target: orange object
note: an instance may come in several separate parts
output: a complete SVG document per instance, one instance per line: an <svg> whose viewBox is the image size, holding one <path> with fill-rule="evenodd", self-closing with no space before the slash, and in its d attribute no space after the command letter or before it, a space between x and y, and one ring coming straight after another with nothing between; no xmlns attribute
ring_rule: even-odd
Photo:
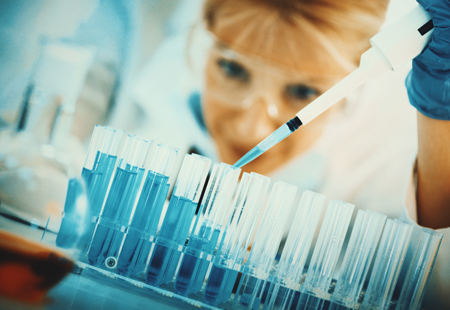
<svg viewBox="0 0 450 310"><path fill-rule="evenodd" d="M73 267L73 262L63 254L49 247L47 247L39 243L28 240L20 236L1 230L0 231L0 295L19 300L34 303L40 302L48 291L68 274Z"/></svg>

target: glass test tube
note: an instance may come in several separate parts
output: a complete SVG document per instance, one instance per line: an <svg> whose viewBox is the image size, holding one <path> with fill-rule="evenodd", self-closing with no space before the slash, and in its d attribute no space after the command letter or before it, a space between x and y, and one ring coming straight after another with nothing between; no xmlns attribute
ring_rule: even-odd
<svg viewBox="0 0 450 310"><path fill-rule="evenodd" d="M82 176L85 182L91 206L91 212L93 216L98 217L101 211L108 188L116 165L119 148L124 131L115 129L108 127L104 127L96 125L91 139L84 167L82 171Z"/></svg>
<svg viewBox="0 0 450 310"><path fill-rule="evenodd" d="M231 200L238 181L239 175L241 170L224 163L214 165L202 203L184 255L175 282L175 289L177 293L187 296L189 294L198 292L201 288L213 255L223 230L223 226L231 208Z"/></svg>
<svg viewBox="0 0 450 310"><path fill-rule="evenodd" d="M156 238L156 233L163 208L166 200L170 185L169 181L179 149L161 144L151 147L148 157L148 171L134 213L133 217L127 231L117 263L117 272L122 275L129 276L136 270L137 276L142 274L145 269L148 256L153 243Z"/></svg>
<svg viewBox="0 0 450 310"><path fill-rule="evenodd" d="M88 233L91 216L86 191L83 182L80 178L71 178L68 183L68 187L64 207L64 215L62 219L61 224L56 240L56 245L59 247L69 249L77 249L83 252L85 247L79 248L79 241L83 238L84 234Z"/></svg>
<svg viewBox="0 0 450 310"><path fill-rule="evenodd" d="M388 310L390 305L391 300L409 244L410 242L413 226L397 219L394 220L388 219L385 226L381 239L373 268L371 274L370 279L363 303L359 308L363 310Z"/></svg>
<svg viewBox="0 0 450 310"><path fill-rule="evenodd" d="M301 288L301 292L296 309L303 309L307 307L313 309L321 309L325 299L329 299L329 289L333 275L341 250L350 221L354 205L336 200L329 202L318 238L303 286Z"/></svg>
<svg viewBox="0 0 450 310"><path fill-rule="evenodd" d="M432 230L423 228L418 247L413 260L409 267L408 272L401 291L399 299L397 302L396 310L413 310L420 309L426 289L442 239L443 234Z"/></svg>
<svg viewBox="0 0 450 310"><path fill-rule="evenodd" d="M237 291L234 298L233 305L233 309L258 309L262 303L264 304L267 291L265 287L269 287L271 283L270 272L278 250L286 223L297 191L297 187L277 180L272 190L260 225L247 262L244 267Z"/></svg>
<svg viewBox="0 0 450 310"><path fill-rule="evenodd" d="M244 261L256 222L260 211L264 203L270 181L270 178L254 173L243 173L233 204L232 209L227 221L227 224L211 269L204 293L204 299L208 304L216 306L221 302L225 302L230 298L236 279Z"/></svg>
<svg viewBox="0 0 450 310"><path fill-rule="evenodd" d="M179 259L191 226L199 201L211 163L209 159L195 154L191 155L187 154L185 157L171 198L158 236L154 247L150 257L146 273L146 283L156 286L172 281L178 264Z"/></svg>
<svg viewBox="0 0 450 310"><path fill-rule="evenodd" d="M122 154L120 159L109 191L95 231L93 236L88 254L88 259L90 264L96 266L102 265L108 255L109 259L105 262L107 268L115 268L117 263L117 256L121 246L125 230L131 215L142 181L145 170L144 165L145 160L148 150L149 142L138 137L134 136L127 136Z"/></svg>
<svg viewBox="0 0 450 310"><path fill-rule="evenodd" d="M290 309L293 295L299 290L305 264L324 204L326 196L307 190L303 192L298 208L294 217L293 224L289 232L274 278L271 283L264 307L264 309L273 309L286 310Z"/></svg>
<svg viewBox="0 0 450 310"><path fill-rule="evenodd" d="M80 240L78 241L77 248L82 252L86 251L100 213L114 170L117 160L118 151L124 131L102 126L96 125L92 135L85 163L82 172L82 177L85 183L89 204L89 222ZM72 180L69 184L64 210L65 214L62 220L61 228L57 240L57 245L61 247L70 247L70 245L66 244L67 236L73 234L73 221L70 220L74 215L77 204L77 199L69 199L74 195L79 195L71 191L77 191L81 187L71 186L77 182Z"/></svg>
<svg viewBox="0 0 450 310"><path fill-rule="evenodd" d="M330 309L341 306L351 308L357 308L359 305L358 301L372 261L373 256L383 229L384 224L386 220L386 215L368 210L367 211L359 210L355 221L339 276L333 294L330 299L331 303Z"/></svg>

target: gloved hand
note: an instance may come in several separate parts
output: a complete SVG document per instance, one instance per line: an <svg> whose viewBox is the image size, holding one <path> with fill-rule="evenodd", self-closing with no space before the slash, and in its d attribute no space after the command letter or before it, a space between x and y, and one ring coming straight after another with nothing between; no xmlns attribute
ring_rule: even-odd
<svg viewBox="0 0 450 310"><path fill-rule="evenodd" d="M434 31L430 42L423 52L413 60L413 68L407 77L405 83L407 87L409 100L414 107L423 114L431 118L443 120L450 120L450 0L417 0L431 16L434 24Z"/></svg>

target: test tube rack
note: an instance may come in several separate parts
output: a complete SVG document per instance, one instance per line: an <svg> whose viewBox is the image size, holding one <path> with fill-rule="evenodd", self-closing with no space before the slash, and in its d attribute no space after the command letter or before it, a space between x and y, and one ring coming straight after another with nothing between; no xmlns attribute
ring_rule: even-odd
<svg viewBox="0 0 450 310"><path fill-rule="evenodd" d="M79 268L92 271L199 307L214 309L308 309L419 309L429 280L443 234L427 229L421 229L419 242L410 242L414 225L368 210L358 210L347 246L343 247L349 228L354 206L338 200L329 201L316 242L312 250L314 235L319 226L325 196L309 191L303 193L281 255L277 253L296 193L297 187L281 182L275 182L269 192L271 180L263 175L243 173L239 181L240 170L223 163L211 165L210 159L194 154L185 156L169 201L166 202L175 173L175 160L180 150L134 136L127 136L123 144L123 132L109 127L95 126L81 178L73 178L69 182L64 215L56 241L57 246L70 250ZM339 274L335 269L341 255L343 259ZM313 255L307 265L307 256L311 250ZM406 277L399 282L402 269ZM407 259L407 251L415 254Z"/></svg>

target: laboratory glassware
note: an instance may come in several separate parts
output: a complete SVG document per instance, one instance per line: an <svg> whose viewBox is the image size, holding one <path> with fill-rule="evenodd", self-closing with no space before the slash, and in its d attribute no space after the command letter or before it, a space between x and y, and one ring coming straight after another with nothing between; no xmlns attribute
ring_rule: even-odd
<svg viewBox="0 0 450 310"><path fill-rule="evenodd" d="M233 302L233 308L238 309L258 309L262 303L264 303L267 292L266 287L270 286L272 268L292 206L297 191L297 187L277 180L273 187L263 215L262 221L259 227L248 259L242 271L242 275Z"/></svg>
<svg viewBox="0 0 450 310"><path fill-rule="evenodd" d="M214 259L204 292L204 300L209 304L215 306L222 302L226 302L230 297L239 272L243 266L245 258L247 257L248 249L258 217L264 203L270 181L267 177L254 173L243 173L228 221L225 229L224 236L221 240L217 254Z"/></svg>
<svg viewBox="0 0 450 310"><path fill-rule="evenodd" d="M178 263L192 224L199 201L209 170L211 162L208 158L194 154L191 155L187 154L184 159L179 175L157 238L149 259L146 272L146 283L155 286L170 282L173 280Z"/></svg>

